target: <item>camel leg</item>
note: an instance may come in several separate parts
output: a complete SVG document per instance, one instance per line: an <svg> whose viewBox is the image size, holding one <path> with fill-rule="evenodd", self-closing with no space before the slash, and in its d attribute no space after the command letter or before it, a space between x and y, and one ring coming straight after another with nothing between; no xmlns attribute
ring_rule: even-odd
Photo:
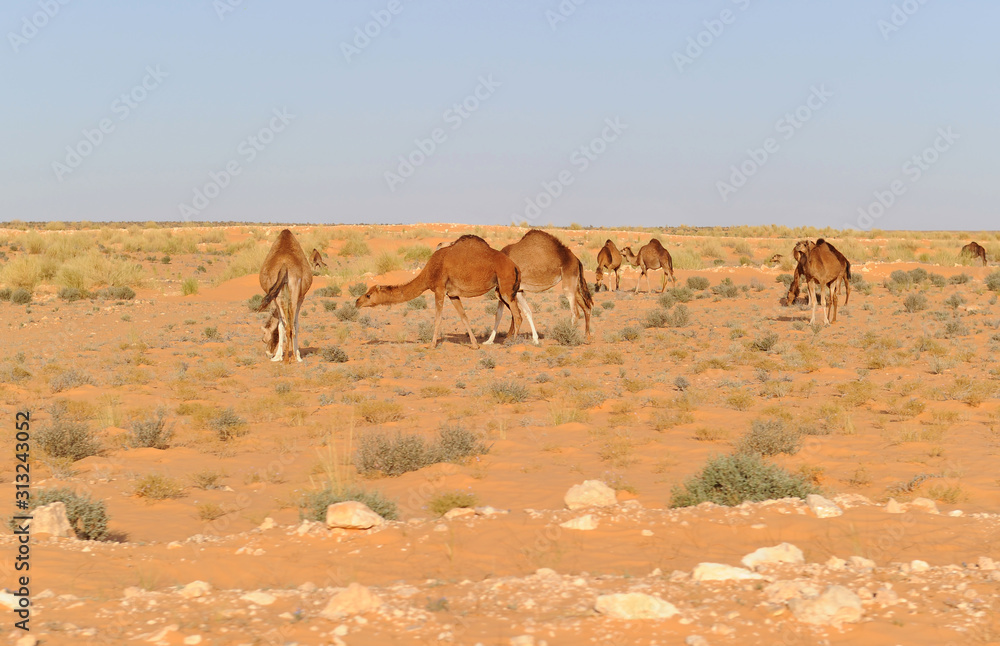
<svg viewBox="0 0 1000 646"><path fill-rule="evenodd" d="M563 282L564 286L564 294L570 307L571 313L571 322L574 327L577 323L579 316L576 294L578 290L578 286L574 284L574 281L566 280L564 277Z"/></svg>
<svg viewBox="0 0 1000 646"><path fill-rule="evenodd" d="M445 295L443 291L435 293L435 301L436 311L435 322L431 344L431 348L435 348L437 344L439 330L442 316Z"/></svg>
<svg viewBox="0 0 1000 646"><path fill-rule="evenodd" d="M659 294L664 292L667 281L667 271L664 269L662 278L661 283L661 289L659 290Z"/></svg>
<svg viewBox="0 0 1000 646"><path fill-rule="evenodd" d="M297 362L302 362L303 360L300 353L299 346L299 308L296 308L294 316L294 323L293 346L295 357Z"/></svg>
<svg viewBox="0 0 1000 646"><path fill-rule="evenodd" d="M460 317L465 325L473 348L478 349L478 343L476 339L470 323L458 296L450 296L451 302L459 313Z"/></svg>
<svg viewBox="0 0 1000 646"><path fill-rule="evenodd" d="M812 313L810 321L810 325L815 323L816 299L815 288L812 281L807 281L807 288L809 295L810 301L812 308Z"/></svg>
<svg viewBox="0 0 1000 646"><path fill-rule="evenodd" d="M615 272L616 283L616 287L615 291L619 291L620 284L620 280L619 269L616 269Z"/></svg>
<svg viewBox="0 0 1000 646"><path fill-rule="evenodd" d="M271 359L272 362L277 362L283 360L285 340L285 328L281 316L279 316L279 321L278 325L279 337L278 343L276 347L274 355Z"/></svg>
<svg viewBox="0 0 1000 646"><path fill-rule="evenodd" d="M488 339L482 345L492 345L500 326L502 319L504 310L499 306L504 303L498 301L495 317L495 322L494 327Z"/></svg>
<svg viewBox="0 0 1000 646"><path fill-rule="evenodd" d="M641 280L645 273L642 269L639 277L637 277L637 283L636 287L634 291L634 292L638 294L641 283Z"/></svg>
<svg viewBox="0 0 1000 646"><path fill-rule="evenodd" d="M519 291L516 297L516 302L520 307L521 313L526 317L532 332L532 344L539 345L539 338L536 329L534 325L530 307L523 293ZM508 338L512 338L516 332L514 329L514 322L512 321L511 330L508 335ZM513 310L512 312L512 318L513 320Z"/></svg>
<svg viewBox="0 0 1000 646"><path fill-rule="evenodd" d="M591 309L587 307L581 294L577 293L576 296L576 302L582 310L584 315L586 339L589 343L592 340L590 323L591 317Z"/></svg>

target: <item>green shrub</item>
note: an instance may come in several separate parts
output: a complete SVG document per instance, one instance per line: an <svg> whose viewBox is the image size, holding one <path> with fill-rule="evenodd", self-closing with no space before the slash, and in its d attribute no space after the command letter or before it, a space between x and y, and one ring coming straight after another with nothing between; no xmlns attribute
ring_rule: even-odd
<svg viewBox="0 0 1000 646"><path fill-rule="evenodd" d="M12 289L9 287L0 288L0 301L10 301L12 297Z"/></svg>
<svg viewBox="0 0 1000 646"><path fill-rule="evenodd" d="M661 328L666 326L668 321L670 318L670 313L662 309L652 309L647 312L644 322L644 327L649 328Z"/></svg>
<svg viewBox="0 0 1000 646"><path fill-rule="evenodd" d="M948 280L949 284L957 285L964 284L968 283L971 279L970 275L963 273L957 274L959 275L951 276ZM1000 273L1000 272L995 272L990 276L993 276Z"/></svg>
<svg viewBox="0 0 1000 646"><path fill-rule="evenodd" d="M797 453L801 446L801 434L795 429L786 427L781 419L752 420L751 428L736 444L736 452L740 454L752 453L768 457L783 453L791 455Z"/></svg>
<svg viewBox="0 0 1000 646"><path fill-rule="evenodd" d="M770 331L751 342L749 346L751 350L761 352L769 352L779 340L779 336L775 333Z"/></svg>
<svg viewBox="0 0 1000 646"><path fill-rule="evenodd" d="M995 292L1000 291L1000 271L996 271L991 273L986 277L985 282L987 289Z"/></svg>
<svg viewBox="0 0 1000 646"><path fill-rule="evenodd" d="M142 498L146 498L152 500L159 500L179 498L184 495L183 488L178 482L169 477L157 474L149 474L136 481L133 487L133 495Z"/></svg>
<svg viewBox="0 0 1000 646"><path fill-rule="evenodd" d="M422 295L414 299L408 301L406 306L408 310L423 310L427 308L427 302L425 297Z"/></svg>
<svg viewBox="0 0 1000 646"><path fill-rule="evenodd" d="M802 498L815 491L815 487L800 476L793 475L780 467L769 463L758 454L736 454L710 458L701 472L685 481L683 487L674 486L671 496L671 507L685 507L707 502L733 507L747 501L755 502L790 497Z"/></svg>
<svg viewBox="0 0 1000 646"><path fill-rule="evenodd" d="M669 316L667 320L667 325L671 327L684 327L688 325L690 321L689 309L684 304L678 304Z"/></svg>
<svg viewBox="0 0 1000 646"><path fill-rule="evenodd" d="M677 301L675 296L671 291L667 291L662 294L658 297L658 305L664 309L668 309L672 307Z"/></svg>
<svg viewBox="0 0 1000 646"><path fill-rule="evenodd" d="M377 274L383 274L397 270L402 269L402 264L398 256L388 252L383 252L377 257L375 262Z"/></svg>
<svg viewBox="0 0 1000 646"><path fill-rule="evenodd" d="M442 516L451 510L457 508L470 508L475 507L478 502L477 496L471 492L466 492L455 491L451 492L442 492L431 499L428 503L428 510L432 513L438 516Z"/></svg>
<svg viewBox="0 0 1000 646"><path fill-rule="evenodd" d="M325 348L321 351L321 355L324 360L329 362L342 363L347 362L349 358L346 352L337 346L332 346L334 347Z"/></svg>
<svg viewBox="0 0 1000 646"><path fill-rule="evenodd" d="M255 312L259 309L264 297L262 294L256 294L247 300L247 306L250 311Z"/></svg>
<svg viewBox="0 0 1000 646"><path fill-rule="evenodd" d="M133 448L147 448L164 449L168 448L173 432L166 424L164 410L159 410L153 415L143 419L131 420L130 425L129 445Z"/></svg>
<svg viewBox="0 0 1000 646"><path fill-rule="evenodd" d="M86 298L86 292L83 291L74 287L61 287L58 293L59 298L68 302L72 302Z"/></svg>
<svg viewBox="0 0 1000 646"><path fill-rule="evenodd" d="M478 435L460 426L444 426L439 431L438 437L429 443L420 435L398 433L394 435L368 433L360 436L354 463L359 473L366 476L380 475L390 477L417 470L433 464L445 462L458 462L470 457L488 453L490 448Z"/></svg>
<svg viewBox="0 0 1000 646"><path fill-rule="evenodd" d="M922 268L916 268L909 271L908 274L911 280L914 284L918 284L928 279L928 272Z"/></svg>
<svg viewBox="0 0 1000 646"><path fill-rule="evenodd" d="M713 293L722 298L736 298L739 294L739 287L734 284L731 278L726 277L721 280L719 285L712 288Z"/></svg>
<svg viewBox="0 0 1000 646"><path fill-rule="evenodd" d="M353 236L346 240L344 245L339 252L339 255L343 257L354 256L365 256L370 253L370 249L364 240L359 236Z"/></svg>
<svg viewBox="0 0 1000 646"><path fill-rule="evenodd" d="M639 329L633 326L627 326L621 329L621 337L628 341L634 341L639 339L641 335Z"/></svg>
<svg viewBox="0 0 1000 646"><path fill-rule="evenodd" d="M12 291L10 300L12 303L25 305L28 304L32 301L32 293L26 289L20 287Z"/></svg>
<svg viewBox="0 0 1000 646"><path fill-rule="evenodd" d="M90 540L101 541L109 539L109 533L107 528L108 518L104 501L92 500L89 496L76 494L68 488L52 488L33 491L30 504L30 510L56 502L63 502L66 506L67 518L77 537L81 540ZM11 528L15 524L12 519Z"/></svg>
<svg viewBox="0 0 1000 646"><path fill-rule="evenodd" d="M339 297L342 292L341 287L337 285L331 285L315 290L315 295L319 297L329 298L334 297Z"/></svg>
<svg viewBox="0 0 1000 646"><path fill-rule="evenodd" d="M396 402L377 400L367 400L358 403L356 406L356 411L361 418L372 424L379 424L394 421L398 421L404 418L404 414L402 406Z"/></svg>
<svg viewBox="0 0 1000 646"><path fill-rule="evenodd" d="M929 307L926 295L919 293L915 293L907 296L903 304L905 311L912 313L925 310Z"/></svg>
<svg viewBox="0 0 1000 646"><path fill-rule="evenodd" d="M789 289L794 277L790 274L784 273L778 275L774 281L784 285L785 289Z"/></svg>
<svg viewBox="0 0 1000 646"><path fill-rule="evenodd" d="M494 381L486 388L486 394L492 398L497 403L501 404L522 402L528 399L529 395L528 389L524 385L512 380Z"/></svg>
<svg viewBox="0 0 1000 646"><path fill-rule="evenodd" d="M944 287L947 283L947 279L943 276L934 272L929 275L929 280L931 284L935 287ZM852 277L853 280L853 274Z"/></svg>
<svg viewBox="0 0 1000 646"><path fill-rule="evenodd" d="M418 342L423 343L428 343L432 341L434 324L429 321L422 321L417 324L417 334Z"/></svg>
<svg viewBox="0 0 1000 646"><path fill-rule="evenodd" d="M51 378L49 382L49 386L52 393L57 393L83 385L90 384L94 384L94 381L87 375L72 369L70 369Z"/></svg>
<svg viewBox="0 0 1000 646"><path fill-rule="evenodd" d="M337 309L337 303L334 301L323 301L324 311L329 312L335 312Z"/></svg>
<svg viewBox="0 0 1000 646"><path fill-rule="evenodd" d="M682 303L690 302L694 298L694 294L692 290L686 287L679 287L677 288L673 288L668 292L664 292L671 294L676 301Z"/></svg>
<svg viewBox="0 0 1000 646"><path fill-rule="evenodd" d="M199 287L197 278L191 277L183 280L182 285L182 294L185 296L190 295L197 294L199 290Z"/></svg>
<svg viewBox="0 0 1000 646"><path fill-rule="evenodd" d="M687 287L693 290L701 291L709 288L710 282L708 278L701 276L692 276L687 278Z"/></svg>
<svg viewBox="0 0 1000 646"><path fill-rule="evenodd" d="M95 297L107 300L131 300L135 298L136 294L134 290L127 286L114 286L101 289L95 293Z"/></svg>
<svg viewBox="0 0 1000 646"><path fill-rule="evenodd" d="M551 335L553 339L561 345L570 346L576 346L584 343L584 337L570 319L563 319L556 323L551 330Z"/></svg>
<svg viewBox="0 0 1000 646"><path fill-rule="evenodd" d="M74 461L98 454L101 448L88 425L84 422L71 419L65 404L57 403L50 407L49 411L52 419L35 436L38 446L48 455L55 458L67 458Z"/></svg>
<svg viewBox="0 0 1000 646"><path fill-rule="evenodd" d="M301 518L322 522L326 521L327 510L330 505L348 501L355 501L363 503L376 513L388 520L396 520L398 516L398 509L396 503L388 499L378 491L373 491L354 486L342 487L327 487L321 490L303 493L298 505Z"/></svg>
<svg viewBox="0 0 1000 646"><path fill-rule="evenodd" d="M349 292L352 296L357 297L363 296L368 290L367 284L359 282L349 286Z"/></svg>
<svg viewBox="0 0 1000 646"><path fill-rule="evenodd" d="M226 441L236 437L242 436L248 433L247 423L245 419L237 415L232 407L227 408L219 411L209 420L209 425L217 434L220 440Z"/></svg>
<svg viewBox="0 0 1000 646"><path fill-rule="evenodd" d="M344 303L339 309L335 310L335 316L341 321L357 321L359 314L359 309L352 303Z"/></svg>
<svg viewBox="0 0 1000 646"><path fill-rule="evenodd" d="M216 327L212 326L213 327L205 327L203 330L203 334L206 339L213 341L221 339L221 335Z"/></svg>

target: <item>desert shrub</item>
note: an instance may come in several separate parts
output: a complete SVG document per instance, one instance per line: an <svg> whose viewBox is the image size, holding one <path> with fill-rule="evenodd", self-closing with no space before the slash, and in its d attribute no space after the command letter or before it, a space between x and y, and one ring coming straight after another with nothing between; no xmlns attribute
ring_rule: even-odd
<svg viewBox="0 0 1000 646"><path fill-rule="evenodd" d="M944 287L947 283L947 279L943 276L939 274L935 273L931 273L928 278L930 283L935 287Z"/></svg>
<svg viewBox="0 0 1000 646"><path fill-rule="evenodd" d="M264 297L262 294L256 294L247 300L247 306L250 311L255 312L259 309Z"/></svg>
<svg viewBox="0 0 1000 646"><path fill-rule="evenodd" d="M349 358L346 352L338 346L334 346L332 347L324 348L321 352L321 356L325 361L337 363L342 363L347 362Z"/></svg>
<svg viewBox="0 0 1000 646"><path fill-rule="evenodd" d="M173 434L172 429L167 426L164 412L160 410L154 414L143 419L132 420L130 424L129 445L133 448L145 448L166 449Z"/></svg>
<svg viewBox="0 0 1000 646"><path fill-rule="evenodd" d="M710 282L708 278L701 276L692 276L687 278L687 287L693 290L705 290L710 286Z"/></svg>
<svg viewBox="0 0 1000 646"><path fill-rule="evenodd" d="M963 273L953 276L948 279L948 283L954 285L959 285L968 283L971 279L970 275ZM989 275L994 276L1000 273L1000 272L995 272Z"/></svg>
<svg viewBox="0 0 1000 646"><path fill-rule="evenodd" d="M679 376L674 379L674 384L677 389L683 392L690 386L689 380L683 376Z"/></svg>
<svg viewBox="0 0 1000 646"><path fill-rule="evenodd" d="M678 303L685 303L689 302L694 298L694 294L692 290L686 287L677 287L669 290L669 292Z"/></svg>
<svg viewBox="0 0 1000 646"><path fill-rule="evenodd" d="M68 488L52 488L33 491L30 504L30 510L56 502L63 502L66 506L67 518L77 537L81 540L91 540L100 541L108 539L109 533L107 528L108 518L104 501L94 500L85 495L78 495ZM14 526L13 519L10 526Z"/></svg>
<svg viewBox="0 0 1000 646"><path fill-rule="evenodd" d="M647 328L658 328L665 327L670 317L670 313L661 309L652 309L647 312L644 322L644 326Z"/></svg>
<svg viewBox="0 0 1000 646"><path fill-rule="evenodd" d="M797 453L801 445L801 435L797 429L786 427L783 421L779 419L759 419L751 421L751 429L736 443L736 452L740 454L752 453L767 457L783 453L791 455Z"/></svg>
<svg viewBox="0 0 1000 646"><path fill-rule="evenodd" d="M600 306L604 309L614 309L615 305L615 301L603 301Z"/></svg>
<svg viewBox="0 0 1000 646"><path fill-rule="evenodd" d="M364 240L360 235L354 234L349 237L339 252L339 256L346 257L351 256L355 257L360 256L365 256L370 253L370 249Z"/></svg>
<svg viewBox="0 0 1000 646"><path fill-rule="evenodd" d="M427 245L417 244L416 245L400 247L397 251L397 253L403 256L404 260L409 261L415 261L426 262L433 253L433 249Z"/></svg>
<svg viewBox="0 0 1000 646"><path fill-rule="evenodd" d="M134 483L133 490L133 495L142 498L146 498L152 500L162 500L166 499L179 498L184 495L183 488L176 480L160 474L150 474L141 478Z"/></svg>
<svg viewBox="0 0 1000 646"><path fill-rule="evenodd" d="M442 516L451 510L457 508L468 508L475 507L478 501L477 496L471 492L466 492L455 491L451 492L443 492L433 497L428 503L428 510L432 513L438 516Z"/></svg>
<svg viewBox="0 0 1000 646"><path fill-rule="evenodd" d="M676 298L672 292L668 291L669 292L665 292L658 297L658 302L659 306L665 309L669 309L677 302Z"/></svg>
<svg viewBox="0 0 1000 646"><path fill-rule="evenodd" d="M347 302L335 311L335 316L341 321L357 321L359 314L359 309L352 303Z"/></svg>
<svg viewBox="0 0 1000 646"><path fill-rule="evenodd" d="M72 369L70 369L53 377L49 382L49 386L52 393L58 393L81 385L90 384L94 384L94 381L87 375Z"/></svg>
<svg viewBox="0 0 1000 646"><path fill-rule="evenodd" d="M98 454L101 448L86 422L71 419L67 406L63 403L56 403L49 408L51 421L34 436L40 448L51 457L58 458L65 458L75 461Z"/></svg>
<svg viewBox="0 0 1000 646"><path fill-rule="evenodd" d="M503 381L494 381L486 387L486 394L496 402L501 404L522 402L528 399L529 394L528 390L524 385L512 380L507 380Z"/></svg>
<svg viewBox="0 0 1000 646"><path fill-rule="evenodd" d="M331 298L332 297L339 297L342 292L340 286L336 285L331 285L315 290L314 294L319 297Z"/></svg>
<svg viewBox="0 0 1000 646"><path fill-rule="evenodd" d="M383 252L376 258L375 265L377 274L383 274L397 270L402 269L402 263L397 255L387 252Z"/></svg>
<svg viewBox="0 0 1000 646"><path fill-rule="evenodd" d="M690 317L688 308L682 304L678 304L669 315L666 322L669 327L686 327L690 322Z"/></svg>
<svg viewBox="0 0 1000 646"><path fill-rule="evenodd" d="M300 518L309 519L325 523L328 506L347 501L355 501L363 503L376 513L388 520L394 520L398 518L398 509L396 503L386 497L378 491L364 489L356 486L340 487L332 487L328 486L320 490L303 493L298 504Z"/></svg>
<svg viewBox="0 0 1000 646"><path fill-rule="evenodd" d="M776 333L769 331L756 339L749 344L749 348L754 351L763 352L767 352L771 350L779 340L779 337Z"/></svg>
<svg viewBox="0 0 1000 646"><path fill-rule="evenodd" d="M783 284L786 289L790 288L790 286L793 280L793 276L790 274L785 273L777 275L775 281Z"/></svg>
<svg viewBox="0 0 1000 646"><path fill-rule="evenodd" d="M27 305L32 301L32 293L24 288L15 288L12 293L10 299L11 303Z"/></svg>
<svg viewBox="0 0 1000 646"><path fill-rule="evenodd" d="M217 340L221 339L221 335L216 327L212 326L210 327L205 327L203 330L203 335L206 340Z"/></svg>
<svg viewBox="0 0 1000 646"><path fill-rule="evenodd" d="M12 289L9 287L0 288L0 301L4 301L9 302L12 297Z"/></svg>
<svg viewBox="0 0 1000 646"><path fill-rule="evenodd" d="M100 290L95 293L95 297L107 300L131 300L135 298L136 294L134 290L127 286L112 286Z"/></svg>
<svg viewBox="0 0 1000 646"><path fill-rule="evenodd" d="M473 456L487 454L490 448L480 437L460 426L444 426L439 431L438 437L429 443L420 435L398 433L392 436L378 433L368 433L360 436L354 463L359 472L366 476L379 475L392 477L423 468L432 464L444 462L457 462Z"/></svg>
<svg viewBox="0 0 1000 646"><path fill-rule="evenodd" d="M406 306L408 310L423 310L427 308L427 301L425 297L421 295L407 302Z"/></svg>
<svg viewBox="0 0 1000 646"><path fill-rule="evenodd" d="M721 298L734 298L738 296L740 291L738 286L734 284L731 278L726 277L721 280L719 285L712 287L712 292Z"/></svg>
<svg viewBox="0 0 1000 646"><path fill-rule="evenodd" d="M889 281L891 282L908 288L912 283L912 278L908 272L901 270L894 270L890 275Z"/></svg>
<svg viewBox="0 0 1000 646"><path fill-rule="evenodd" d="M905 310L910 313L926 310L929 306L927 296L921 293L915 293L907 296L903 304Z"/></svg>
<svg viewBox="0 0 1000 646"><path fill-rule="evenodd" d="M199 287L197 278L190 277L182 280L182 293L184 296L196 294L198 293Z"/></svg>
<svg viewBox="0 0 1000 646"><path fill-rule="evenodd" d="M350 294L355 297L359 297L364 295L368 289L367 284L359 282L354 284L350 285L348 289Z"/></svg>
<svg viewBox="0 0 1000 646"><path fill-rule="evenodd" d="M959 293L955 293L945 300L943 303L954 310L955 310L966 302L965 298Z"/></svg>
<svg viewBox="0 0 1000 646"><path fill-rule="evenodd" d="M481 367L485 369L494 369L496 366L496 361L493 357L485 356L478 362Z"/></svg>
<svg viewBox="0 0 1000 646"><path fill-rule="evenodd" d="M671 507L685 507L707 502L733 507L747 501L755 502L790 497L802 498L815 491L815 487L800 476L794 475L776 465L766 462L759 454L745 453L710 458L700 473L685 481L683 487L675 486L671 494Z"/></svg>
<svg viewBox="0 0 1000 646"><path fill-rule="evenodd" d="M919 284L924 281L928 279L928 273L925 269L921 268L916 268L909 271L908 274L911 281L915 284Z"/></svg>
<svg viewBox="0 0 1000 646"><path fill-rule="evenodd" d="M986 277L985 282L986 287L991 291L997 292L1000 291L1000 271L996 271L991 273Z"/></svg>
<svg viewBox="0 0 1000 646"><path fill-rule="evenodd" d="M235 413L233 407L229 407L219 411L209 419L209 424L210 428L215 431L220 440L225 441L242 436L249 432L246 420Z"/></svg>
<svg viewBox="0 0 1000 646"><path fill-rule="evenodd" d="M458 425L445 425L440 429L437 441L430 446L430 456L436 462L456 462L472 456L487 454L491 448L478 435Z"/></svg>
<svg viewBox="0 0 1000 646"><path fill-rule="evenodd" d="M86 298L86 293L81 290L74 287L61 287L58 293L59 298L68 302L72 302Z"/></svg>
<svg viewBox="0 0 1000 646"><path fill-rule="evenodd" d="M423 343L427 343L432 342L434 325L429 321L422 321L417 324L417 334L418 342Z"/></svg>
<svg viewBox="0 0 1000 646"><path fill-rule="evenodd" d="M625 340L630 341L634 341L639 339L641 335L639 329L633 326L627 326L621 329L621 337Z"/></svg>
<svg viewBox="0 0 1000 646"><path fill-rule="evenodd" d="M404 418L404 413L401 405L391 401L371 400L367 400L357 404L355 410L360 417L369 423L374 424L378 424L400 420Z"/></svg>

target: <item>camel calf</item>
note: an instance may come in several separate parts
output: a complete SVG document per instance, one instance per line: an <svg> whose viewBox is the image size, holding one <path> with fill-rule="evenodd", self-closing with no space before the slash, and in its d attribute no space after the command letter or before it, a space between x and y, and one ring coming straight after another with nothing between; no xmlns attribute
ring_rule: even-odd
<svg viewBox="0 0 1000 646"><path fill-rule="evenodd" d="M614 243L609 238L605 244L599 251L597 255L597 265L595 273L595 292L599 291L604 282L604 277L605 271L613 272L615 277L615 291L618 291L620 286L620 270L622 262L622 255ZM609 291L609 287L604 285L606 291Z"/></svg>

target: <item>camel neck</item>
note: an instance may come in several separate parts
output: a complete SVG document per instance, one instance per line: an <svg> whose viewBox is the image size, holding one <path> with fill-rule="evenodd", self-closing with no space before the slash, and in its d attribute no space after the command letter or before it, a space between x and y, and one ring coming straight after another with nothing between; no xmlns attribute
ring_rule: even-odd
<svg viewBox="0 0 1000 646"><path fill-rule="evenodd" d="M429 288L427 283L426 272L424 270L412 280L404 284L389 286L384 286L381 290L386 302L397 303L412 300L421 294Z"/></svg>

